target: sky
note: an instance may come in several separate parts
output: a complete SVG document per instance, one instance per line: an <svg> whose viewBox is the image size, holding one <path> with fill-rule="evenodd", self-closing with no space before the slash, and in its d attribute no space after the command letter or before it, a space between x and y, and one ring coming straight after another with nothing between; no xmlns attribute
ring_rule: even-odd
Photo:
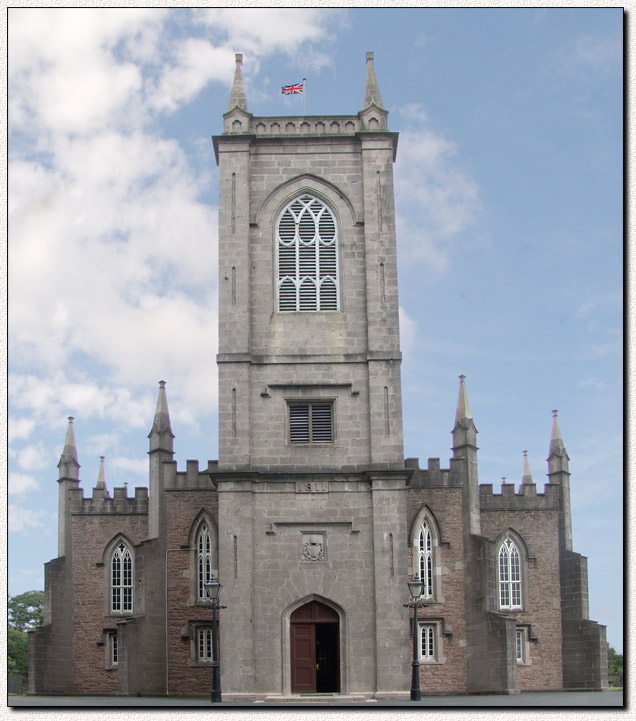
<svg viewBox="0 0 636 721"><path fill-rule="evenodd" d="M545 484L553 408L557 410L570 465L574 550L588 557L590 618L606 625L610 645L622 651L623 584L623 176L623 14L621 8L439 9L419 8L297 9L28 9L8 10L9 172L8 594L44 588L43 564L57 555L57 469L69 416L73 416L83 490L90 497L104 455L107 487L147 485L148 445L159 381L165 379L179 470L187 460L217 458L217 241L218 175L210 136L221 133L234 70L234 52L242 52L248 106L253 115L354 114L361 109L366 71L365 52L372 51L390 130L400 133L394 174L398 243L405 456L448 463L460 373L464 376L478 435L480 483L521 482L524 449L539 492ZM281 85L307 80L305 98L281 96Z"/></svg>

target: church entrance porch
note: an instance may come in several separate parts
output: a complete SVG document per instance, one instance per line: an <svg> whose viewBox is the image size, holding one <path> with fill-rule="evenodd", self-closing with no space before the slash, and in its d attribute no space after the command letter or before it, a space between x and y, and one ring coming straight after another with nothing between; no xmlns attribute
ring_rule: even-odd
<svg viewBox="0 0 636 721"><path fill-rule="evenodd" d="M295 610L290 616L290 633L291 689L292 693L332 693L340 691L339 618L335 610L317 601L311 601Z"/></svg>

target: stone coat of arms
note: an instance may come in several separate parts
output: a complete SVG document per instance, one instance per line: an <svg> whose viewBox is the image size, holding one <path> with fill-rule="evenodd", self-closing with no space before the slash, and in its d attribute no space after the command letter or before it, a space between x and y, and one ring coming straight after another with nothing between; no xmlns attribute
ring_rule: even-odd
<svg viewBox="0 0 636 721"><path fill-rule="evenodd" d="M302 556L304 561L309 562L324 562L325 558L325 544L323 534L303 534L302 541Z"/></svg>

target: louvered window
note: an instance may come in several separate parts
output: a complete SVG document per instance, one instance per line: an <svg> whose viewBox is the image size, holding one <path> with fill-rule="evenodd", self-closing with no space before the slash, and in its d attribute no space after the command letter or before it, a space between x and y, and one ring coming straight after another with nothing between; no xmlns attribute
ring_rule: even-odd
<svg viewBox="0 0 636 721"><path fill-rule="evenodd" d="M289 438L291 443L329 443L333 441L333 424L332 413L333 407L331 403L319 402L320 403L289 404Z"/></svg>
<svg viewBox="0 0 636 721"><path fill-rule="evenodd" d="M311 311L337 311L340 307L338 273L337 227L334 214L327 205L313 195L305 194L288 203L279 217L276 228L277 240L277 307L280 312Z"/></svg>

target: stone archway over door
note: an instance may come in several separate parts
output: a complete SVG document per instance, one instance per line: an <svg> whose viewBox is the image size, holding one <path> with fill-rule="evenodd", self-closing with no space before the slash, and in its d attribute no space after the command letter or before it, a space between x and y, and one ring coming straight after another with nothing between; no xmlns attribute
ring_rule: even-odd
<svg viewBox="0 0 636 721"><path fill-rule="evenodd" d="M317 601L312 601L295 610L291 615L290 621L291 669L291 693L331 693L340 691L339 624L339 617L335 610Z"/></svg>

